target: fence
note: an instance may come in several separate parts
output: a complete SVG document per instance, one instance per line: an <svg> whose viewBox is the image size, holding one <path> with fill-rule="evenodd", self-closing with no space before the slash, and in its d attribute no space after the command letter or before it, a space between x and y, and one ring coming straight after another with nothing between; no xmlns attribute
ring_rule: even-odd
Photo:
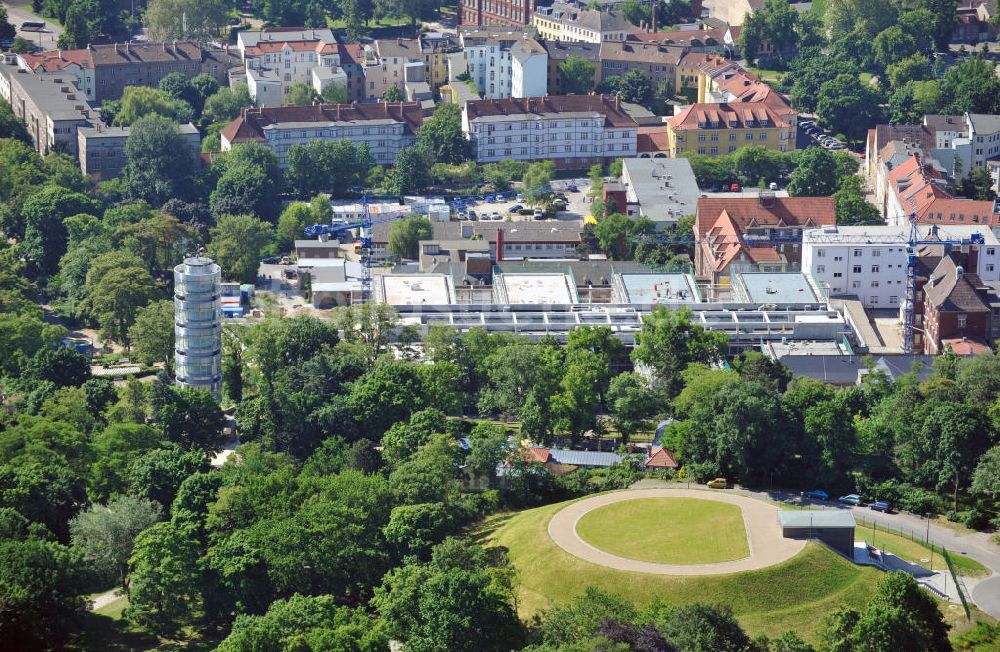
<svg viewBox="0 0 1000 652"><path fill-rule="evenodd" d="M873 542L876 532L880 531L907 539L931 549L932 553L940 555L944 560L955 587L968 620L971 621L971 610L967 601L962 583L960 582L947 549L928 540L925 535L926 529L923 533L919 529L905 528L901 529L888 527L863 517L855 517L859 527L872 530Z"/></svg>

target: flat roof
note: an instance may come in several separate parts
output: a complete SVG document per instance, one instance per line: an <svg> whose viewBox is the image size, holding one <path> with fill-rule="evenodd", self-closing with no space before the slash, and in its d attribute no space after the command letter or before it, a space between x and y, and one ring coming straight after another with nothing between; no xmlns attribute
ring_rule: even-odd
<svg viewBox="0 0 1000 652"><path fill-rule="evenodd" d="M806 528L855 528L856 524L853 514L846 510L778 510L778 517L781 527Z"/></svg>
<svg viewBox="0 0 1000 652"><path fill-rule="evenodd" d="M568 276L562 273L542 273L538 274L516 273L503 273L502 278L508 298L510 304L569 304L576 303Z"/></svg>
<svg viewBox="0 0 1000 652"><path fill-rule="evenodd" d="M743 272L737 274L739 290L745 295L745 299L752 303L817 303L821 301L807 279L805 275L799 272L787 273Z"/></svg>
<svg viewBox="0 0 1000 652"><path fill-rule="evenodd" d="M657 222L674 222L682 217L695 214L700 192L690 161L684 158L676 159L624 158L622 181L629 184L626 191L630 201L634 200L638 202L642 214Z"/></svg>
<svg viewBox="0 0 1000 652"><path fill-rule="evenodd" d="M625 289L627 302L635 304L652 304L697 301L698 295L689 276L685 274L675 273L655 273L651 274L622 274L621 278Z"/></svg>
<svg viewBox="0 0 1000 652"><path fill-rule="evenodd" d="M420 274L418 275L386 275L381 277L385 300L388 305L444 305L451 304L450 282L447 276L443 274Z"/></svg>
<svg viewBox="0 0 1000 652"><path fill-rule="evenodd" d="M791 340L784 343L778 342L772 342L767 345L775 357L783 360L787 356L821 356L828 355L832 356L847 355L848 353L840 342L834 341L821 341Z"/></svg>

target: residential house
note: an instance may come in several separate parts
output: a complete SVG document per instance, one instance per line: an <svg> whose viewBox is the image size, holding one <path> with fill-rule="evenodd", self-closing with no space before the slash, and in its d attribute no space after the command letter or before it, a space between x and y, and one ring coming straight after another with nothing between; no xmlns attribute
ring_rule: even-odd
<svg viewBox="0 0 1000 652"><path fill-rule="evenodd" d="M596 163L604 163L612 159L633 157L636 153L637 122L622 107L620 100L614 96L591 95L587 96L552 96L497 100L468 101L463 109L463 128L472 141L478 162L494 162L502 160L552 160L558 168L585 168Z"/></svg>
<svg viewBox="0 0 1000 652"><path fill-rule="evenodd" d="M97 102L120 98L126 86L143 86L156 87L163 78L172 73L179 72L190 78L205 73L213 77L222 85L228 84L228 71L241 63L236 53L227 50L209 49L192 42L175 41L170 43L140 42L130 42L88 46L94 71L95 98Z"/></svg>
<svg viewBox="0 0 1000 652"><path fill-rule="evenodd" d="M962 264L975 257L975 252L951 252L942 256L922 288L924 296L922 329L925 336L922 341L924 353L933 355L943 353L949 344L954 348L964 345L970 347L979 344L979 351L989 351L992 312L989 300L990 289L975 272L967 271Z"/></svg>
<svg viewBox="0 0 1000 652"><path fill-rule="evenodd" d="M39 77L19 67L15 56L5 53L0 64L0 97L10 105L14 115L24 121L36 152L43 156L56 151L61 151L77 157L77 126L88 126L91 115L83 92L75 87L70 77L63 79L59 77L45 78Z"/></svg>
<svg viewBox="0 0 1000 652"><path fill-rule="evenodd" d="M956 21L950 42L976 44L996 40L1000 27L996 20L997 13L995 0L959 0L956 13Z"/></svg>
<svg viewBox="0 0 1000 652"><path fill-rule="evenodd" d="M676 83L676 67L685 52L683 47L679 46L631 41L611 41L601 43L601 78L605 80L612 77L624 75L636 69L650 79L654 89L665 85L673 91Z"/></svg>
<svg viewBox="0 0 1000 652"><path fill-rule="evenodd" d="M718 26L701 25L699 29L686 29L663 31L636 32L629 35L629 40L683 47L689 52L734 55L738 50L737 44L739 36L740 28L723 24Z"/></svg>
<svg viewBox="0 0 1000 652"><path fill-rule="evenodd" d="M258 106L282 106L289 90L295 83L306 83L319 93L330 86L340 86L347 90L347 74L340 66L340 48L338 44L316 40L301 41L263 41L244 49L244 59L247 83L250 95Z"/></svg>
<svg viewBox="0 0 1000 652"><path fill-rule="evenodd" d="M704 4L709 8L709 17L717 20L731 26L742 26L747 15L755 10L761 9L764 5L764 0L706 0Z"/></svg>
<svg viewBox="0 0 1000 652"><path fill-rule="evenodd" d="M95 121L87 126L78 126L76 130L79 162L82 173L96 181L114 178L120 174L126 163L125 148L131 127L108 127L99 121ZM190 152L193 163L200 156L201 134L192 123L182 125L178 125L178 131Z"/></svg>
<svg viewBox="0 0 1000 652"><path fill-rule="evenodd" d="M547 91L547 52L536 39L534 29L518 31L500 28L464 28L459 30L459 39L465 54L464 69L451 69L449 78L454 79L465 71L478 88L481 97L489 99L504 99L512 97L526 97L539 94L544 95ZM450 60L457 63L454 57Z"/></svg>
<svg viewBox="0 0 1000 652"><path fill-rule="evenodd" d="M588 9L576 4L558 1L547 7L536 7L531 23L538 31L541 39L577 42L603 43L607 41L623 41L639 29L629 23L620 9Z"/></svg>
<svg viewBox="0 0 1000 652"><path fill-rule="evenodd" d="M896 308L904 305L906 297L907 264L912 253L909 249L909 225L841 226L830 225L805 231L802 238L802 271L810 274L830 296L856 296L866 308ZM1000 280L1000 242L988 226L943 224L919 224L917 233L922 240L952 240L972 243L972 235L983 238L984 245L979 246L974 268L967 269L986 281ZM934 270L932 265L920 274L926 277ZM919 310L920 297L915 301Z"/></svg>
<svg viewBox="0 0 1000 652"><path fill-rule="evenodd" d="M795 150L795 122L790 123L776 111L765 103L720 103L716 104L695 104L687 107L678 114L666 120L669 157L677 157L687 152L711 156L733 153L740 147L755 145L782 152Z"/></svg>
<svg viewBox="0 0 1000 652"><path fill-rule="evenodd" d="M916 154L888 172L888 188L882 209L888 225L905 225L914 219L919 223L945 224L1000 225L1000 202L957 198L951 192L948 182L941 173L929 165L924 164Z"/></svg>
<svg viewBox="0 0 1000 652"><path fill-rule="evenodd" d="M347 140L357 144L366 143L376 164L391 165L402 149L415 143L417 130L423 121L423 113L418 103L390 103L265 107L247 109L220 132L222 151L229 151L235 143L258 142L268 147L277 154L282 167L287 166L287 152L295 144L313 142L318 140L339 141Z"/></svg>
<svg viewBox="0 0 1000 652"><path fill-rule="evenodd" d="M732 273L750 271L773 272L793 271L802 259L803 230L836 224L835 205L833 197L776 197L762 190L759 197L702 197L698 200L693 229L695 238L695 268L697 277L707 279L714 285L729 285Z"/></svg>
<svg viewBox="0 0 1000 652"><path fill-rule="evenodd" d="M674 224L682 217L695 214L700 192L689 160L685 158L674 159L624 158L621 181L627 202L625 206L619 205L619 210L624 209L630 217L644 216L654 221L659 228Z"/></svg>
<svg viewBox="0 0 1000 652"><path fill-rule="evenodd" d="M77 50L58 50L16 54L20 68L32 71L36 75L45 79L51 79L58 77L64 80L71 79L75 87L90 101L97 101L93 65L89 49L79 49Z"/></svg>
<svg viewBox="0 0 1000 652"><path fill-rule="evenodd" d="M461 52L461 46L456 35L444 32L423 32L419 37L420 55L425 66L424 79L435 90L449 81L448 70L448 55Z"/></svg>

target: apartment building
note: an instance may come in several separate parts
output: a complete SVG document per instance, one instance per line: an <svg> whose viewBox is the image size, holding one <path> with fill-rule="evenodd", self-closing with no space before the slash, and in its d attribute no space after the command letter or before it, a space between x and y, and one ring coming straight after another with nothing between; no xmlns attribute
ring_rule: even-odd
<svg viewBox="0 0 1000 652"><path fill-rule="evenodd" d="M802 255L803 231L836 224L835 203L832 197L776 197L772 194L762 190L759 197L702 197L698 199L693 229L695 238L695 267L697 276L717 285L728 285L733 274L747 271L776 272L793 271L800 262L806 270Z"/></svg>
<svg viewBox="0 0 1000 652"><path fill-rule="evenodd" d="M24 121L36 151L43 156L55 151L61 151L77 157L77 127L88 124L90 111L83 93L75 87L70 77L63 79L59 77L41 78L18 66L16 57L9 53L5 53L0 64L0 97L10 105L13 113Z"/></svg>
<svg viewBox="0 0 1000 652"><path fill-rule="evenodd" d="M191 78L203 73L211 75L222 85L228 85L228 72L232 67L241 65L239 55L224 49L208 49L195 43L174 41L169 43L137 42L91 45L84 49L47 51L17 56L21 68L45 79L58 78L65 82L69 79L90 103L120 98L126 86L157 86L162 78L174 72L180 72Z"/></svg>
<svg viewBox="0 0 1000 652"><path fill-rule="evenodd" d="M464 60L465 70L452 69L449 74L453 79L465 71L476 85L481 96L488 99L518 98L545 95L547 91L547 51L536 41L534 30L515 31L495 28L468 29L464 28L459 30L459 39L465 55Z"/></svg>
<svg viewBox="0 0 1000 652"><path fill-rule="evenodd" d="M666 119L669 157L676 157L688 152L711 156L729 154L744 146L755 145L782 152L794 150L796 124L790 124L765 104L754 104L742 105L722 103L718 104L696 104L686 107L681 113Z"/></svg>
<svg viewBox="0 0 1000 652"><path fill-rule="evenodd" d="M565 61L571 57L581 58L591 63L594 68L593 88L597 88L601 81L601 71L602 67L601 54L602 46L598 44L582 42L573 42L548 40L540 42L547 52L548 58L547 72L548 78L548 91L554 95L565 94L560 67Z"/></svg>
<svg viewBox="0 0 1000 652"><path fill-rule="evenodd" d="M174 41L170 43L132 42L88 46L94 70L95 98L98 102L120 98L126 86L157 86L162 79L171 73L178 72L190 77L205 73L211 75L222 85L228 85L228 71L241 63L236 53L225 50L206 49L195 43Z"/></svg>
<svg viewBox="0 0 1000 652"><path fill-rule="evenodd" d="M1000 315L995 285L983 280L973 269L981 248L974 245L959 251L947 250L943 247L923 247L920 258L930 271L919 279L917 290L921 305L915 315L915 326L923 331L914 332L915 346L921 345L925 354L935 355L942 353L950 346L961 355L966 348L971 353L989 352L997 319Z"/></svg>
<svg viewBox="0 0 1000 652"><path fill-rule="evenodd" d="M95 73L89 49L78 50L65 50L45 51L34 53L23 53L16 55L18 64L22 69L27 70L44 79L52 79L58 77L64 80L70 79L75 87L90 101L96 101L96 94Z"/></svg>
<svg viewBox="0 0 1000 652"><path fill-rule="evenodd" d="M621 183L626 201L624 205L619 204L618 209L633 217L644 216L654 221L659 229L674 224L682 217L695 214L700 191L690 162L687 158L671 159L632 158L623 160Z"/></svg>
<svg viewBox="0 0 1000 652"><path fill-rule="evenodd" d="M601 79L624 75L636 69L650 79L655 89L662 84L668 84L671 88L675 88L677 66L685 52L684 47L634 41L616 42L603 42L600 47L601 71Z"/></svg>
<svg viewBox="0 0 1000 652"><path fill-rule="evenodd" d="M111 179L119 175L126 163L125 148L131 127L106 127L100 120L86 126L79 126L76 131L80 167L83 174L90 177L95 181ZM192 123L182 125L178 125L178 131L191 153L193 163L200 154L201 134Z"/></svg>
<svg viewBox="0 0 1000 652"><path fill-rule="evenodd" d="M258 106L280 106L285 103L285 98L292 85L297 82L309 84L319 93L329 86L338 85L347 89L347 74L340 66L340 49L338 44L319 41L291 41L279 42L269 41L245 48L244 59L247 83L250 95Z"/></svg>
<svg viewBox="0 0 1000 652"><path fill-rule="evenodd" d="M287 152L295 144L312 142L317 140L348 141L367 144L376 164L391 165L402 149L415 143L417 130L424 119L419 103L372 103L368 104L267 107L248 109L221 131L222 151L228 151L236 144L247 142L259 142L278 154L282 168L287 165Z"/></svg>
<svg viewBox="0 0 1000 652"><path fill-rule="evenodd" d="M907 265L910 253L908 249L909 226L841 226L829 225L825 227L807 230L802 237L802 268L833 296L855 295L867 308L898 308L905 300ZM939 240L971 241L972 233L983 237L984 244L979 247L974 267L967 270L986 281L1000 280L1000 241L988 227L969 225L921 225L917 227L921 240Z"/></svg>
<svg viewBox="0 0 1000 652"><path fill-rule="evenodd" d="M444 32L426 32L419 35L419 49L421 58L424 64L424 79L434 90L449 82L448 69L448 55L460 52L461 48L457 35Z"/></svg>
<svg viewBox="0 0 1000 652"><path fill-rule="evenodd" d="M764 0L713 0L705 5L709 7L709 17L717 20L731 26L742 26L745 20L747 15L756 10L760 9L765 5Z"/></svg>
<svg viewBox="0 0 1000 652"><path fill-rule="evenodd" d="M476 100L467 102L463 109L463 128L472 141L478 162L493 162L510 159L521 160L552 160L559 168L584 168L616 158L635 157L638 124L623 108L618 97L599 95L577 96L570 95L498 100Z"/></svg>
<svg viewBox="0 0 1000 652"><path fill-rule="evenodd" d="M458 6L459 20L459 26L486 26L493 25L517 27L530 24L536 0L459 0Z"/></svg>
<svg viewBox="0 0 1000 652"><path fill-rule="evenodd" d="M887 172L887 191L884 195L883 214L889 225L907 225L914 216L917 222L922 223L957 225L966 224L1000 226L1000 202L988 200L974 200L955 197L945 176L931 165L924 163L918 155L912 155L902 163Z"/></svg>
<svg viewBox="0 0 1000 652"><path fill-rule="evenodd" d="M551 6L535 8L531 23L538 31L540 37L547 40L578 42L603 43L609 41L624 41L633 33L639 31L638 27L631 25L625 18L621 10L615 8L591 9L572 3L556 1Z"/></svg>
<svg viewBox="0 0 1000 652"><path fill-rule="evenodd" d="M713 53L723 55L733 53L738 47L737 43L739 36L740 28L727 25L711 26L704 24L698 29L687 29L663 31L636 32L631 34L628 40L676 46L686 48L687 52L704 53Z"/></svg>
<svg viewBox="0 0 1000 652"><path fill-rule="evenodd" d="M429 247L420 255L440 258L441 262L450 260L451 251L476 252L485 254L488 249L490 261L528 259L577 258L576 250L581 241L581 228L578 223L562 222L506 222L490 223L465 221L461 222L433 222L433 237L428 241ZM373 254L378 258L380 253L387 251L391 223L374 224L372 231ZM485 243L488 248L477 243Z"/></svg>

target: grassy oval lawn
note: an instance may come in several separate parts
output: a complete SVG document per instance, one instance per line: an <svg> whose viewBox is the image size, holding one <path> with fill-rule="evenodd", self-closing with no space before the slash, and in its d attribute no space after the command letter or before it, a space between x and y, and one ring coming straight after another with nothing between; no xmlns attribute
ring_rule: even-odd
<svg viewBox="0 0 1000 652"><path fill-rule="evenodd" d="M765 569L717 576L682 576L654 575L610 569L584 561L560 549L548 535L547 529L550 518L569 503L560 503L517 513L496 515L488 520L475 536L486 545L506 549L518 573L519 588L518 607L521 617L528 618L542 610L565 602L582 593L590 586L628 597L641 606L656 598L679 605L694 601L730 604L745 628L754 635L777 636L792 628L808 640L816 642L823 618L841 604L864 605L881 571L854 565L821 544L809 543L802 553L787 561Z"/></svg>
<svg viewBox="0 0 1000 652"><path fill-rule="evenodd" d="M682 564L716 563L741 559L749 557L749 547L741 509L736 505L711 500L679 498L641 498L622 501L599 507L583 515L576 524L576 533L587 543L601 550L622 557L655 563Z"/></svg>

